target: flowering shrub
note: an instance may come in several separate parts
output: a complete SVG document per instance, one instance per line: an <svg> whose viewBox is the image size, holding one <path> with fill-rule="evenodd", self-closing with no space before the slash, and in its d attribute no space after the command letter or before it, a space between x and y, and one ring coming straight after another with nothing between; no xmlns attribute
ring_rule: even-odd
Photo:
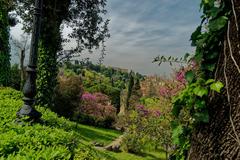
<svg viewBox="0 0 240 160"><path fill-rule="evenodd" d="M96 96L93 95L89 93L84 93L82 96L82 100L85 101L96 101Z"/></svg>
<svg viewBox="0 0 240 160"><path fill-rule="evenodd" d="M51 109L55 112L62 116L64 116L71 119L74 114L75 109L79 106L80 100L80 98L83 92L82 81L80 77L76 75L71 75L59 74L58 78L58 83L55 89L54 102L52 107L51 105Z"/></svg>
<svg viewBox="0 0 240 160"><path fill-rule="evenodd" d="M183 69L179 70L181 71L176 72L176 80L181 83L185 84L186 83L185 76L185 70Z"/></svg>
<svg viewBox="0 0 240 160"><path fill-rule="evenodd" d="M82 102L80 106L78 108L76 112L78 120L83 123L87 123L87 124L100 126L105 127L111 127L113 122L115 121L116 113L116 108L112 106L108 97L108 96L98 92L93 94L89 93L84 93L82 96Z"/></svg>
<svg viewBox="0 0 240 160"><path fill-rule="evenodd" d="M170 79L163 78L159 78L158 81L160 85L159 90L159 96L154 98L146 97L142 97L140 100L141 105L136 106L135 110L131 110L125 118L125 122L126 126L125 127L126 135L124 138L124 144L123 148L124 150L136 153L142 152L144 150L149 150L164 149L167 155L172 152L173 145L172 142L171 127L170 123L172 119L171 111L172 109L172 98L176 95L183 89L185 88L186 81L185 80L185 73L187 70L183 68L177 72L175 72L174 76Z"/></svg>
<svg viewBox="0 0 240 160"><path fill-rule="evenodd" d="M123 150L130 152L136 153L140 153L144 151L145 150L154 150L162 146L170 147L171 143L171 139L170 128L169 123L166 123L165 115L159 110L157 109L149 109L142 105L138 105L136 109L130 112L129 113L126 119L127 121L127 125L124 138L123 141L124 145L123 146Z"/></svg>

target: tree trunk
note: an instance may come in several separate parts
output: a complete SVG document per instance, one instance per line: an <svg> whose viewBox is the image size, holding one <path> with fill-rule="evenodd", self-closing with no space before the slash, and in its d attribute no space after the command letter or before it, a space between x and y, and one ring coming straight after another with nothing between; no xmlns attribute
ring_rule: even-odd
<svg viewBox="0 0 240 160"><path fill-rule="evenodd" d="M21 84L20 89L22 89L24 84L25 77L24 66L25 53L25 49L21 49L20 58L20 65L21 79Z"/></svg>
<svg viewBox="0 0 240 160"><path fill-rule="evenodd" d="M42 30L41 28L39 49L38 70L37 87L38 92L37 97L37 103L41 105L50 107L52 104L52 98L54 93L54 89L57 83L57 78L56 80L58 70L57 65L57 53L61 48L62 39L61 34L61 27L62 22L67 15L69 6L70 4L70 0L63 0L59 3L56 0L52 1L44 1L43 5Z"/></svg>
<svg viewBox="0 0 240 160"><path fill-rule="evenodd" d="M225 84L225 88L221 94L212 94L208 104L210 117L210 122L207 124L199 126L194 132L192 138L192 144L189 153L189 160L222 160L220 159L228 160L240 160L240 143L239 139L240 135L240 72L239 68L240 64L240 36L239 32L240 20L240 0L234 0L236 15L231 17L228 26L228 33L226 33L224 40L223 50L220 55L219 60L216 71L216 79L219 80Z"/></svg>

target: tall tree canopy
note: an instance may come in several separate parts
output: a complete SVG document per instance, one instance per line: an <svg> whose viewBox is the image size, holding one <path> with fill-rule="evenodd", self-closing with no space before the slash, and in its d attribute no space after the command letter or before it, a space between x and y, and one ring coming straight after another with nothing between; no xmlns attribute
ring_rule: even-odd
<svg viewBox="0 0 240 160"><path fill-rule="evenodd" d="M76 47L72 48L73 53L77 54L81 53L85 49L89 50L100 47L100 45L104 43L106 37L109 37L108 28L108 20L104 20L103 15L107 13L105 8L106 4L106 0L53 0L49 1L45 0L43 1L42 20L42 24L40 36L39 54L38 71L38 77L37 81L38 85L38 102L43 105L51 105L51 96L53 93L54 88L56 84L57 68L57 54L62 48L63 42L68 42L73 39L76 41ZM32 27L32 22L33 8L34 0L17 0L18 6L16 10L18 14L22 18L23 22L23 28L26 32L30 32ZM68 38L64 39L62 35L63 25L71 28L71 33L69 33Z"/></svg>

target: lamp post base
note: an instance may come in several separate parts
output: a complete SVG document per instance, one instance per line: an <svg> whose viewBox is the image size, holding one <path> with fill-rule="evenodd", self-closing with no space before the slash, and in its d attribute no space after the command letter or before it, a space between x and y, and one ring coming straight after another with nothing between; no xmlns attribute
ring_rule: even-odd
<svg viewBox="0 0 240 160"><path fill-rule="evenodd" d="M42 115L42 114L35 109L29 105L27 105L25 104L17 113L17 119L18 123L20 121L35 122L39 122Z"/></svg>

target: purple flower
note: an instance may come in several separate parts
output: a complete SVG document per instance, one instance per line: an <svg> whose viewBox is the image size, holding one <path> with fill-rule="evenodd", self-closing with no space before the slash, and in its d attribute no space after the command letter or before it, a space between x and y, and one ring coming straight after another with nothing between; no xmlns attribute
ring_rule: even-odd
<svg viewBox="0 0 240 160"><path fill-rule="evenodd" d="M96 96L93 95L89 93L85 93L82 95L82 99L88 101L95 101L96 100Z"/></svg>
<svg viewBox="0 0 240 160"><path fill-rule="evenodd" d="M136 107L138 110L143 110L145 107L142 105L140 105Z"/></svg>
<svg viewBox="0 0 240 160"><path fill-rule="evenodd" d="M158 111L154 111L154 115L158 117L161 116L161 112L157 110Z"/></svg>

